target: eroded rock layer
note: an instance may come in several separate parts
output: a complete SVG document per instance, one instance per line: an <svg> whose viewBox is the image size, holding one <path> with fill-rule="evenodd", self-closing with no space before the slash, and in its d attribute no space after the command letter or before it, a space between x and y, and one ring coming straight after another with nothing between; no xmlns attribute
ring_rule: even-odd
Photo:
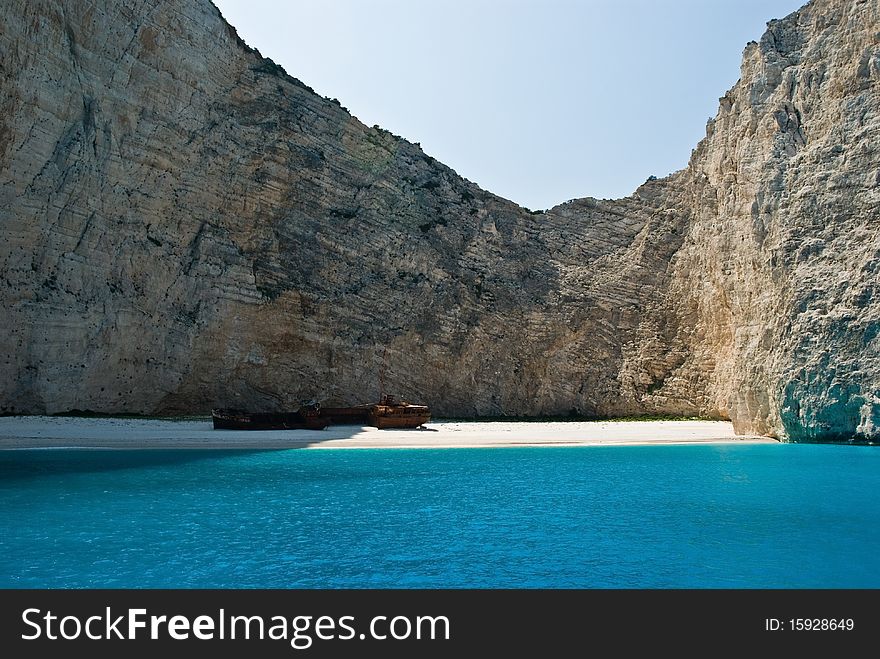
<svg viewBox="0 0 880 659"><path fill-rule="evenodd" d="M872 438L880 434L880 370L876 336L880 330L880 155L880 9L871 0L817 0L779 22L745 51L741 80L724 98L688 168L665 179L649 181L627 200L576 200L537 214L481 190L403 139L360 123L335 101L325 99L241 42L208 0L58 2L13 0L0 6L0 274L3 278L1 411L39 413L84 409L104 412L204 413L214 405L287 409L308 398L339 405L373 399L381 388L430 403L439 415L696 414L733 419L737 430L798 439Z"/></svg>

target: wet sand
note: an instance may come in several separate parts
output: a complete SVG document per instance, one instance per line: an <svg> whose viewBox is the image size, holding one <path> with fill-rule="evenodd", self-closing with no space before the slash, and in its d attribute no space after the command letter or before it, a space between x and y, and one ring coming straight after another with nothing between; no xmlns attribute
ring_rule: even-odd
<svg viewBox="0 0 880 659"><path fill-rule="evenodd" d="M182 420L48 417L0 417L0 449L53 448L175 449L388 448L475 448L498 447L651 445L722 443L736 444L777 442L768 437L736 436L729 422L709 421L537 422L431 422L420 430L386 430L357 426L331 426L324 430L242 431L214 430L210 420Z"/></svg>

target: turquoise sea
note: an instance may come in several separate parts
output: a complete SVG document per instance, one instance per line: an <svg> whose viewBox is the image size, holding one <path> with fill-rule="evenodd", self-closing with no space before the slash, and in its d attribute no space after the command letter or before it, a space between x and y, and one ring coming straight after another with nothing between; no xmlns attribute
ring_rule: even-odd
<svg viewBox="0 0 880 659"><path fill-rule="evenodd" d="M701 445L697 446L407 450L162 451L32 450L0 451L0 587L312 587L717 588L880 587L880 448L828 445Z"/></svg>

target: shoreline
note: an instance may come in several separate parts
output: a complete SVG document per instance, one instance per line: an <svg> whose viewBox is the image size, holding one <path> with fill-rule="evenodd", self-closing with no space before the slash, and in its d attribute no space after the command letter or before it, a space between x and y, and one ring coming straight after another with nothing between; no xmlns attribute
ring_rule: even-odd
<svg viewBox="0 0 880 659"><path fill-rule="evenodd" d="M323 430L286 430L254 431L214 430L210 420L174 420L29 416L0 418L0 450L33 449L147 449L266 450L300 448L317 449L420 448L483 448L727 444L779 444L778 440L767 437L735 435L731 423L720 421L587 421L527 422L439 421L426 424L425 429L407 430L383 430L360 426L331 426Z"/></svg>

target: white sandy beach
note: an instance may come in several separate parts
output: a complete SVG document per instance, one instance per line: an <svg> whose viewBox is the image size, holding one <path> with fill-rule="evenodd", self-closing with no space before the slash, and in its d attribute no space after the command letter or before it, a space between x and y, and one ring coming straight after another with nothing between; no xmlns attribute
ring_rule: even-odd
<svg viewBox="0 0 880 659"><path fill-rule="evenodd" d="M214 430L209 420L106 419L32 416L34 417L0 417L0 449L51 448L195 449L364 448L438 448L562 446L659 445L709 443L777 443L772 438L736 436L731 423L715 421L533 422L431 422L421 430L385 430L356 426L332 426L324 430L248 431Z"/></svg>

